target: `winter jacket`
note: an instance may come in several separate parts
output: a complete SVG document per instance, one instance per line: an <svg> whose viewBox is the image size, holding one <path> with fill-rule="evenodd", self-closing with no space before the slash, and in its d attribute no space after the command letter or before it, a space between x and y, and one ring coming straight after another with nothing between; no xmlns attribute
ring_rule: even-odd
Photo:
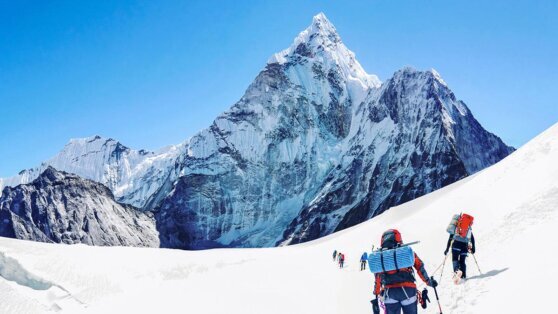
<svg viewBox="0 0 558 314"><path fill-rule="evenodd" d="M361 257L361 261L366 261L368 258L368 256L366 252L365 251Z"/></svg>
<svg viewBox="0 0 558 314"><path fill-rule="evenodd" d="M380 273L376 273L375 277L374 294L378 295L384 289L390 288L403 287L416 288L414 273L413 268L409 267L410 268L396 270ZM422 261L415 252L414 257L415 257L413 266L418 274L422 281L429 285L429 277L425 269Z"/></svg>

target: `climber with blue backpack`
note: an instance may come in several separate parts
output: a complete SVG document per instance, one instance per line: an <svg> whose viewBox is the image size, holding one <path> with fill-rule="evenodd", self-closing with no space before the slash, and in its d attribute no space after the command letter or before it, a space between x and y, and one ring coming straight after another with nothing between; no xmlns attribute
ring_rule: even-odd
<svg viewBox="0 0 558 314"><path fill-rule="evenodd" d="M372 302L374 313L379 313L378 299L385 307L386 314L398 314L402 312L405 314L413 314L417 313L417 301L420 297L415 281L414 268L423 282L430 286L435 288L438 284L433 277L429 277L424 267L422 260L414 253L409 244L405 245L402 240L401 233L393 228L384 232L381 239L381 249L372 252L368 255L369 269L373 272L375 277L374 294L377 297Z"/></svg>
<svg viewBox="0 0 558 314"><path fill-rule="evenodd" d="M364 252L361 257L360 261L361 265L360 269L361 271L366 269L366 264L368 257L368 256L367 252Z"/></svg>
<svg viewBox="0 0 558 314"><path fill-rule="evenodd" d="M472 231L473 217L464 213L454 215L447 229L449 236L446 248L443 255L447 255L451 245L452 253L452 262L454 274L454 283L458 284L461 280L467 278L466 268L466 259L470 251L473 255L476 252L475 241Z"/></svg>

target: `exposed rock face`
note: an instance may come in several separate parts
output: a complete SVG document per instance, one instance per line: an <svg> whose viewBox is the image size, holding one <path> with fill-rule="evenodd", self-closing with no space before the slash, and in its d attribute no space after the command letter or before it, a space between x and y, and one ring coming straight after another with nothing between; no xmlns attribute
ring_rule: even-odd
<svg viewBox="0 0 558 314"><path fill-rule="evenodd" d="M142 213L131 206L117 203L109 189L99 183L83 179L75 175L57 171L49 166L39 177L29 184L19 185L13 188L7 186L3 191L0 200L0 236L29 240L70 244L81 243L92 245L109 246L117 245L128 246L140 246L159 247L159 241L152 213Z"/></svg>
<svg viewBox="0 0 558 314"><path fill-rule="evenodd" d="M192 249L220 246L261 246L282 245L307 241L353 225L379 214L390 207L415 198L458 180L502 159L513 150L481 127L464 104L458 100L435 71L420 72L409 68L400 71L382 85L376 77L367 75L324 16L318 15L311 26L300 34L289 49L274 55L240 101L228 112L219 117L209 129L191 139L184 174L171 193L162 203L157 219L163 246Z"/></svg>
<svg viewBox="0 0 558 314"><path fill-rule="evenodd" d="M339 165L331 172L313 201L305 205L301 213L288 227L280 244L289 244L307 241L354 225L381 213L391 207L413 199L452 183L466 176L489 166L507 156L514 149L505 145L499 138L483 129L463 102L459 101L435 71L422 72L407 68L398 72L377 91L371 91L367 98L359 108L354 120L360 126L354 136L350 138L347 152L342 156Z"/></svg>
<svg viewBox="0 0 558 314"><path fill-rule="evenodd" d="M354 106L363 100L368 90L380 86L378 79L365 73L350 51L344 45L332 26L323 15L315 16L312 25L298 36L290 48L273 56L237 104L214 121L213 126L190 139L184 172L171 194L161 204L157 220L163 246L193 249L211 246L270 246L280 240L286 225L297 216L304 203L312 199L330 170L334 167L344 148L341 144L350 132Z"/></svg>

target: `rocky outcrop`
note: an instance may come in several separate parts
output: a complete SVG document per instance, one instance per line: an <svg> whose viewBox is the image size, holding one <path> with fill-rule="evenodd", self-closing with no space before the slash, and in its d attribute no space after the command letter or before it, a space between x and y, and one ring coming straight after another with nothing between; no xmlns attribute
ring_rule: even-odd
<svg viewBox="0 0 558 314"><path fill-rule="evenodd" d="M3 190L0 199L0 236L37 241L71 244L82 243L90 245L111 246L117 245L126 246L140 246L159 247L159 241L152 213L143 213L129 205L124 205L116 202L111 191L100 183L83 179L75 175L58 171L51 167L47 167L35 180L28 184L19 185L13 188L7 187Z"/></svg>

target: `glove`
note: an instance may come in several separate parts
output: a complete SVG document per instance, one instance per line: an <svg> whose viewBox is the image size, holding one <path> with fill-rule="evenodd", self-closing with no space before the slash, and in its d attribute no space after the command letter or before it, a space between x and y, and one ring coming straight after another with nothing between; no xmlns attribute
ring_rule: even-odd
<svg viewBox="0 0 558 314"><path fill-rule="evenodd" d="M378 302L378 299L376 298L372 300L371 300L373 311L374 314L380 314L380 310Z"/></svg>
<svg viewBox="0 0 558 314"><path fill-rule="evenodd" d="M436 280L432 277L431 277L428 283L428 285L434 288L438 286L438 284Z"/></svg>
<svg viewBox="0 0 558 314"><path fill-rule="evenodd" d="M444 255L447 255L448 254L448 250L447 248L444 252Z"/></svg>
<svg viewBox="0 0 558 314"><path fill-rule="evenodd" d="M474 246L471 248L471 253L474 254L475 254L476 250Z"/></svg>
<svg viewBox="0 0 558 314"><path fill-rule="evenodd" d="M430 300L428 296L428 291L425 287L421 293L421 307L424 309L428 308L427 307L427 302L430 302Z"/></svg>

